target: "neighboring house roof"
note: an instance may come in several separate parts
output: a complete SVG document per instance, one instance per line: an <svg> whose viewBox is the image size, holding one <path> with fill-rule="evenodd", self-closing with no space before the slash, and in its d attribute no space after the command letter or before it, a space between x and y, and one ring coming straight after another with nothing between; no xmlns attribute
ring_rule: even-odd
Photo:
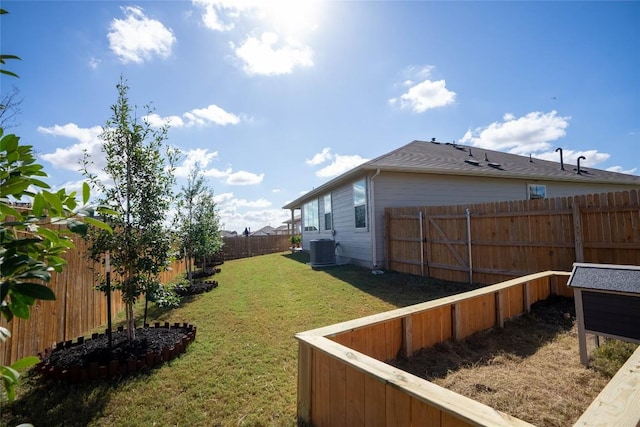
<svg viewBox="0 0 640 427"><path fill-rule="evenodd" d="M300 223L301 221L301 215L295 215L294 218L293 222L296 223ZM292 220L290 219L285 220L287 221L283 221L283 224L291 224L292 222Z"/></svg>
<svg viewBox="0 0 640 427"><path fill-rule="evenodd" d="M235 237L238 235L236 231L232 231L222 230L221 232L221 236L224 237Z"/></svg>
<svg viewBox="0 0 640 427"><path fill-rule="evenodd" d="M251 235L267 235L276 234L274 228L270 226L266 226L256 231L251 233Z"/></svg>
<svg viewBox="0 0 640 427"><path fill-rule="evenodd" d="M322 194L330 189L370 172L378 171L385 172L398 172L428 174L443 174L518 179L530 179L587 183L640 185L640 176L630 175L581 166L581 174L576 173L575 159L565 159L564 170L560 168L560 163L475 147L452 143L414 141L406 145L363 164L327 182L284 206L284 209L300 208L305 202Z"/></svg>
<svg viewBox="0 0 640 427"><path fill-rule="evenodd" d="M284 232L288 232L290 227L287 225L282 225L274 229L275 232L279 234Z"/></svg>

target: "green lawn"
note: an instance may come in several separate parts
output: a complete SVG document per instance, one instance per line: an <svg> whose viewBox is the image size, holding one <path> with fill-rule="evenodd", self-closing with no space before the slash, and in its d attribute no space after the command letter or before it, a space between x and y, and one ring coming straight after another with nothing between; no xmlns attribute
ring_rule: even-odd
<svg viewBox="0 0 640 427"><path fill-rule="evenodd" d="M468 285L442 283L414 276L389 272L374 276L369 270L351 266L343 266L314 270L309 266L307 254L280 253L227 262L221 266L222 272L213 277L220 286L208 293L185 299L179 309L165 311L152 308L151 321L190 322L198 328L196 340L183 355L161 367L136 376L109 383L97 382L76 386L46 382L28 375L20 386L17 401L2 408L2 424L14 426L22 422L31 422L37 427L56 426L292 426L296 424L297 343L294 338L295 333L416 303L471 289Z"/></svg>

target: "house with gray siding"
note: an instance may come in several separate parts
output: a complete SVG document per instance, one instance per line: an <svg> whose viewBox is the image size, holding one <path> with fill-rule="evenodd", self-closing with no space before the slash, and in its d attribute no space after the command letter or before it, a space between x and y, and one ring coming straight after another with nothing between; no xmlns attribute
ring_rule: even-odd
<svg viewBox="0 0 640 427"><path fill-rule="evenodd" d="M294 216L298 210L302 216L302 249L308 251L312 240L329 239L334 241L337 264L350 263L370 268L383 268L386 263L384 232L384 210L388 207L451 205L543 198L550 198L636 189L640 188L640 176L624 174L580 166L581 157L572 164L562 163L562 151L558 155L558 162L550 161L463 145L433 141L415 141L363 164L327 182L284 206Z"/></svg>

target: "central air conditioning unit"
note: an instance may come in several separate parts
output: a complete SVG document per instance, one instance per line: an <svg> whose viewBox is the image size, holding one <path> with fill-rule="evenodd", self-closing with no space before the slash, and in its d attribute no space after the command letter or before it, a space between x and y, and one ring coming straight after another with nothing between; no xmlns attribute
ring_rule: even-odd
<svg viewBox="0 0 640 427"><path fill-rule="evenodd" d="M331 239L319 239L310 241L310 265L313 267L335 265L335 242Z"/></svg>

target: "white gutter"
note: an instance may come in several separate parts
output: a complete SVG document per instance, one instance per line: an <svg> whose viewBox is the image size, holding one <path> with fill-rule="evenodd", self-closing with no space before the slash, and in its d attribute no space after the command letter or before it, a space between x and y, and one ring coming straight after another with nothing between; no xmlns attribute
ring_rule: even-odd
<svg viewBox="0 0 640 427"><path fill-rule="evenodd" d="M370 223L371 230L372 252L372 267L377 270L377 251L376 228L376 220L375 222L376 215L374 199L374 180L382 171L378 168L375 173L370 179L369 192L370 211L371 225Z"/></svg>

